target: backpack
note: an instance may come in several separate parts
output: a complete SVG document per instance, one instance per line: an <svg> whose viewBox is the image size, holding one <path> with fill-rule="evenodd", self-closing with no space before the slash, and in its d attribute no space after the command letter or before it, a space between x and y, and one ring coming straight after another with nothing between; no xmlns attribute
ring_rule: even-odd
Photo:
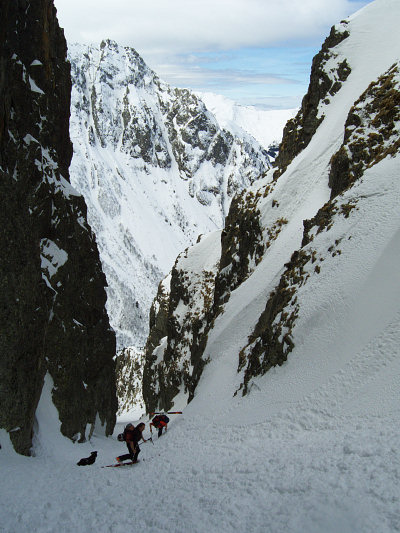
<svg viewBox="0 0 400 533"><path fill-rule="evenodd" d="M118 434L117 438L118 440L118 441L122 442L126 441L126 435L128 428L128 427L132 426L132 424L128 424L124 429L123 433Z"/></svg>
<svg viewBox="0 0 400 533"><path fill-rule="evenodd" d="M152 424L153 422L154 426L157 426L160 420L160 416L159 415L155 416L152 420Z"/></svg>
<svg viewBox="0 0 400 533"><path fill-rule="evenodd" d="M165 415L158 415L154 417L152 421L155 426L157 426L160 421L164 422L164 423L168 424L170 418Z"/></svg>

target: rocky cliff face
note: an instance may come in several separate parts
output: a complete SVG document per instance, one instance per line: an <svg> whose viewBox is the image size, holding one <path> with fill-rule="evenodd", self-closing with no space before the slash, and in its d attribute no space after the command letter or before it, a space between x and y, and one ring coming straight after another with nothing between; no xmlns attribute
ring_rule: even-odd
<svg viewBox="0 0 400 533"><path fill-rule="evenodd" d="M314 322L318 323L320 317L307 318L315 306L324 315L328 295L334 293L335 275L348 287L352 284L338 270L338 262L344 271L351 270L356 250L365 247L363 226L370 215L374 190L381 187L373 183L377 176L396 197L391 173L374 169L399 156L399 87L398 60L388 69L388 62L400 52L391 49L391 56L387 58L387 47L376 39L371 42L365 39L366 31L375 32L375 18L366 11L358 19L343 22L334 28L313 63L309 89L299 114L286 128L277 161L278 169L269 171L264 180L233 201L221 239L221 253L208 290L213 296L213 304L203 306L196 318L201 325L201 337L194 342L196 330L187 323L184 340L180 334L180 312L190 299L185 288L204 270L208 257L196 261L196 274L182 275L179 288L171 283L171 295L169 301L166 335L147 357L146 367L153 368L152 395L145 396L146 407L170 408L176 401L182 408L180 392L188 391L186 369L178 364L173 379L165 392L163 372L170 367L168 345L175 355L201 345L202 351L196 351L196 358L203 360L200 368L189 356L189 375L199 382L198 370L214 359L213 368L218 368L217 353L222 347L225 353L224 364L236 357L236 375L226 387L247 395L257 378L273 367L282 365L309 331L318 336ZM368 47L375 56L374 68L368 66L365 51ZM390 16L384 11L379 13L380 24L390 26ZM323 279L326 292L318 293L319 281ZM193 388L185 398L189 400L194 396ZM386 227L390 239L390 220ZM187 251L188 258L196 252Z"/></svg>
<svg viewBox="0 0 400 533"><path fill-rule="evenodd" d="M40 397L45 374L49 373L54 380L53 401L59 412L62 433L70 438L85 439L87 424L103 426L106 433L111 433L115 422L116 405L114 356L115 352L115 336L110 328L105 308L105 282L94 237L87 223L85 202L69 183L68 169L73 152L69 136L69 109L71 85L69 66L66 60L66 42L58 24L52 0L18 0L4 3L0 25L0 161L1 187L0 320L1 325L0 356L0 426L8 430L15 448L20 453L29 454L31 449L36 407Z"/></svg>
<svg viewBox="0 0 400 533"><path fill-rule="evenodd" d="M108 40L97 46L70 45L69 50L73 78L71 134L74 145L74 154L71 170L71 182L86 198L90 223L96 235L108 283L108 308L112 324L117 333L118 347L129 346L143 347L148 333L147 319L152 300L162 277L170 271L178 254L188 246L194 243L200 233L206 233L222 227L233 195L248 186L270 166L267 152L249 134L237 135L221 127L215 117L195 94L185 89L174 88L163 82L145 63L135 50Z"/></svg>
<svg viewBox="0 0 400 533"><path fill-rule="evenodd" d="M142 387L144 360L144 356L143 351L139 351L128 347L120 351L116 358L117 394L119 402L118 413L124 413L133 409L138 413L138 417L142 413L144 408Z"/></svg>

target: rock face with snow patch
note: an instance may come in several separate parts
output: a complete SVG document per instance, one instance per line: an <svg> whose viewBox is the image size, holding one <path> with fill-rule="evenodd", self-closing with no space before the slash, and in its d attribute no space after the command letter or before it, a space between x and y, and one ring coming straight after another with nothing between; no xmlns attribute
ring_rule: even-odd
<svg viewBox="0 0 400 533"><path fill-rule="evenodd" d="M118 413L124 413L134 408L139 411L144 409L142 386L144 361L144 356L142 351L135 350L132 346L120 351L116 358L117 393L119 401Z"/></svg>
<svg viewBox="0 0 400 533"><path fill-rule="evenodd" d="M301 107L296 117L288 121L284 131L284 136L275 162L278 167L275 175L277 176L283 172L294 158L307 146L324 117L321 107L321 103L328 104L330 98L338 92L351 71L346 58L340 58L335 48L350 35L347 29L347 22L343 21L340 25L332 27L330 34L324 42L320 51L313 59L308 91L303 99Z"/></svg>
<svg viewBox="0 0 400 533"><path fill-rule="evenodd" d="M361 178L367 168L370 168L387 157L393 157L398 153L400 145L398 126L400 119L399 62L397 62L386 72L381 75L377 80L372 82L350 110L345 125L344 138L342 146L332 159L329 180L329 184L332 190L331 196L333 198L351 186L356 180Z"/></svg>
<svg viewBox="0 0 400 533"><path fill-rule="evenodd" d="M130 345L143 347L148 333L147 321L148 311L160 280L171 269L177 255L196 240L199 234L221 228L233 195L250 184L270 167L267 152L249 135L241 137L221 127L199 98L189 90L173 88L159 79L134 49L107 40L96 46L71 45L69 51L73 77L71 135L74 145L74 154L71 170L71 182L85 197L88 204L88 216L97 238L108 283L108 308L112 324L116 331L119 348Z"/></svg>
<svg viewBox="0 0 400 533"><path fill-rule="evenodd" d="M290 352L318 366L318 354L310 351L323 323L326 338L318 344L320 352L333 343L340 344L341 332L328 328L335 305L342 306L347 322L359 328L358 319L347 310L357 307L357 299L366 298L359 287L373 277L374 265L380 261L379 253L394 240L400 223L393 198L398 198L400 192L395 177L400 159L399 68L400 47L391 38L391 11L384 9L384 2L375 2L335 28L314 61L309 90L298 117L287 126L277 160L278 170L270 171L261 185L257 184L233 203L222 236L222 250L218 268L215 272L214 302L200 311L203 338L195 342L204 348L200 358L210 363L207 380L214 384L213 395L222 400L226 392L247 394L266 371L287 362ZM178 366L175 382L170 386L171 396L166 403L159 376L155 378L154 390L161 408L171 408L186 388L183 368ZM179 320L179 312L185 301L182 295L180 302L170 307L169 324ZM159 369L169 363L162 359L163 349L161 345L146 360L156 359ZM186 332L187 352L192 348L193 331L189 326ZM351 342L342 346L340 356L352 357ZM175 286L175 293L184 295L190 280L183 276L181 292ZM208 259L205 255L197 264L196 279ZM179 353L186 344L181 341L172 344L174 352ZM168 337L162 341L164 346L177 337L168 330ZM368 305L384 307L372 297ZM400 13L394 2L389 3L399 18ZM383 197L386 197L387 212L382 213ZM236 374L232 376L230 368L235 359ZM378 215L381 222L378 229L375 219Z"/></svg>
<svg viewBox="0 0 400 533"><path fill-rule="evenodd" d="M152 307L152 320L150 324L150 334L145 353L146 360L143 377L143 398L149 412L159 409L169 410L175 397L180 391L183 384L183 395L189 401L193 398L195 389L206 361L203 357L206 339L205 328L214 300L215 277L218 270L220 254L220 231L201 238L193 247L189 248L178 257L170 275L160 285L158 295Z"/></svg>
<svg viewBox="0 0 400 533"><path fill-rule="evenodd" d="M87 223L85 200L70 186L68 170L73 150L69 137L69 110L71 83L64 36L58 25L53 0L21 0L3 4L0 25L1 45L0 78L0 157L1 191L0 316L1 330L0 351L0 427L7 429L15 448L20 453L29 454L35 429L35 412L41 393L45 374L50 373L54 383L52 397L59 414L62 433L71 438L85 439L88 424L102 424L107 435L112 432L115 422L116 405L114 356L115 352L115 335L110 328L105 308L105 282L94 237Z"/></svg>

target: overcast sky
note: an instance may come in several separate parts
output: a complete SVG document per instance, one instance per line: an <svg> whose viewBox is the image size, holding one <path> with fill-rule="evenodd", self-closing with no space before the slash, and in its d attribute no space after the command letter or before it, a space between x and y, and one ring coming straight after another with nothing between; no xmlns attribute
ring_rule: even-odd
<svg viewBox="0 0 400 533"><path fill-rule="evenodd" d="M320 48L332 25L352 14L372 0L54 0L58 13L59 21L69 42L98 43L107 38L115 40L120 44L134 47L156 73L164 80L175 86L222 94L242 103L262 106L268 108L286 108L297 107L307 89L312 58Z"/></svg>

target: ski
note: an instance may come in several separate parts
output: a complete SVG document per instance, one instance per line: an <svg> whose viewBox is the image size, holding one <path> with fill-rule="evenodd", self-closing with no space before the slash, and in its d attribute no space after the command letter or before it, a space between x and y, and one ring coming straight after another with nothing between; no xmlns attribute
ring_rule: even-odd
<svg viewBox="0 0 400 533"><path fill-rule="evenodd" d="M139 461L134 462L130 461L128 462L117 463L113 464L107 465L102 466L102 468L111 467L117 467L130 466L138 463Z"/></svg>
<svg viewBox="0 0 400 533"><path fill-rule="evenodd" d="M183 412L181 411L169 411L167 412L154 412L150 413L151 417L152 415L161 414L183 414Z"/></svg>

